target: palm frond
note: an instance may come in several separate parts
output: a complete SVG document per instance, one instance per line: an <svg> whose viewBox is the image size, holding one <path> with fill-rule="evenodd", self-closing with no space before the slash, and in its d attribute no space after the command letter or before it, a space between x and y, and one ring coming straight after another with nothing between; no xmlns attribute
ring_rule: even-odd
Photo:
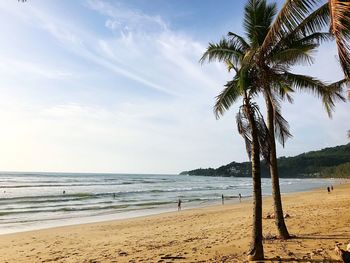
<svg viewBox="0 0 350 263"><path fill-rule="evenodd" d="M251 158L251 154L252 150L251 149L253 141L252 126L254 126L256 130L259 147L260 156L267 160L271 149L270 145L269 134L266 124L257 104L253 103L249 101L241 106L236 116L237 125L238 131L244 139L247 153L249 158ZM247 115L251 113L253 116L253 123L250 122L250 117ZM249 105L246 104L249 103Z"/></svg>
<svg viewBox="0 0 350 263"><path fill-rule="evenodd" d="M275 130L275 136L281 145L284 147L287 140L289 138L293 137L291 133L290 132L290 127L288 121L284 118L279 110L275 110L274 114Z"/></svg>
<svg viewBox="0 0 350 263"><path fill-rule="evenodd" d="M235 103L237 99L241 96L243 91L238 84L238 80L235 78L234 80L227 82L227 83L221 93L216 97L216 101L214 107L214 113L216 118L218 119L231 107L233 103Z"/></svg>
<svg viewBox="0 0 350 263"><path fill-rule="evenodd" d="M327 32L318 32L311 34L304 37L299 40L300 43L305 44L315 44L319 45L323 43L324 42L329 41L334 39L333 35Z"/></svg>
<svg viewBox="0 0 350 263"><path fill-rule="evenodd" d="M228 34L229 40L238 45L243 52L247 51L250 47L249 45L243 37L238 35L239 34L232 33L234 32L229 32Z"/></svg>
<svg viewBox="0 0 350 263"><path fill-rule="evenodd" d="M275 83L273 83L273 89L278 95L281 99L281 100L285 100L286 99L289 103L293 103L294 101L293 96L292 98L291 93L294 93L294 90L289 86L282 82L278 82L278 81Z"/></svg>
<svg viewBox="0 0 350 263"><path fill-rule="evenodd" d="M250 47L255 47L260 46L263 42L277 11L276 5L275 3L271 4L267 4L266 0L249 0L245 6L244 19L243 26L245 30L247 36L250 42Z"/></svg>
<svg viewBox="0 0 350 263"><path fill-rule="evenodd" d="M254 115L255 124L256 126L259 145L260 155L268 162L269 162L269 158L271 147L271 143L269 133L269 131L263 117L257 104L253 103L252 104L252 108Z"/></svg>
<svg viewBox="0 0 350 263"><path fill-rule="evenodd" d="M267 99L267 104L271 104L273 109L273 115L274 131L275 137L280 143L284 148L285 145L285 141L286 143L287 139L292 137L292 133L291 135L290 130L289 124L286 119L282 116L281 109L280 99L282 99L282 98L273 93L269 90L266 89L264 93L265 99L266 101Z"/></svg>
<svg viewBox="0 0 350 263"><path fill-rule="evenodd" d="M310 93L320 98L327 92L326 85L321 81L313 77L299 74L295 74L290 72L285 72L279 75L281 81L283 81L284 79L284 83L289 83L291 86L300 91L305 91Z"/></svg>
<svg viewBox="0 0 350 263"><path fill-rule="evenodd" d="M281 64L286 67L288 67L298 65L308 65L312 64L314 60L312 56L313 52L314 54L314 49L318 46L315 44L305 44L298 47L297 46L286 49L279 52L270 57L269 60L272 64Z"/></svg>
<svg viewBox="0 0 350 263"><path fill-rule="evenodd" d="M345 100L346 99L342 96L343 90L345 86L349 87L349 81L345 79L338 81L328 85L326 87L327 92L322 96L322 100L329 117L332 117L332 112L334 111L335 107L335 102L340 101L344 102Z"/></svg>
<svg viewBox="0 0 350 263"><path fill-rule="evenodd" d="M219 43L209 43L209 45L207 49L203 55L200 60L201 65L205 62L209 62L209 63L214 61L223 62L229 61L233 63L235 65L237 65L244 55L244 51L241 46L236 43L233 42L223 38L224 39L221 39Z"/></svg>
<svg viewBox="0 0 350 263"><path fill-rule="evenodd" d="M251 129L244 105L241 105L237 114L236 117L237 128L239 133L243 138L245 142L246 151L248 155L249 159L251 159L251 152L252 142Z"/></svg>
<svg viewBox="0 0 350 263"><path fill-rule="evenodd" d="M271 27L261 47L261 55L263 56L269 53L267 51L273 49L276 44L280 42L283 37L287 36L295 30L304 20L308 15L312 13L316 5L321 0L286 0L282 8L278 14Z"/></svg>
<svg viewBox="0 0 350 263"><path fill-rule="evenodd" d="M335 38L337 46L340 64L346 77L350 79L350 46L348 42L350 33L350 1L346 0L329 0L329 6L331 17L331 25L330 29Z"/></svg>
<svg viewBox="0 0 350 263"><path fill-rule="evenodd" d="M335 103L337 101L345 101L344 97L341 95L345 86L349 86L349 82L345 79L328 85L317 79L309 76L295 74L288 72L286 72L280 75L285 81L287 83L299 90L309 92L318 97L322 99L323 104L327 112L330 117L332 116L332 111L334 111Z"/></svg>
<svg viewBox="0 0 350 263"><path fill-rule="evenodd" d="M292 37L296 35L302 34L303 35L310 35L321 31L329 25L330 15L330 13L328 3L326 3L314 11L308 14L306 18L298 24L296 28L288 35L288 37Z"/></svg>
<svg viewBox="0 0 350 263"><path fill-rule="evenodd" d="M287 65L290 66L294 65L295 63L310 64L313 62L312 55L316 50L316 49L320 44L333 38L332 34L325 32L318 32L310 35L304 36L297 36L293 38L285 38L277 45L276 45L264 59L269 62L273 63L277 56L277 63L282 57L281 63L283 63L283 58L286 57L287 59L295 57L294 55L295 53L296 57L300 54L302 59L291 59ZM286 53L286 56L283 54Z"/></svg>
<svg viewBox="0 0 350 263"><path fill-rule="evenodd" d="M295 29L288 32L282 37L276 40L274 46L270 47L270 52L274 53L273 49L274 50L280 50L289 45L293 41L297 39L303 39L303 43L315 43L319 44L325 41L333 39L329 33L320 33L329 23L329 11L328 4L325 4L310 14L301 22L295 27Z"/></svg>

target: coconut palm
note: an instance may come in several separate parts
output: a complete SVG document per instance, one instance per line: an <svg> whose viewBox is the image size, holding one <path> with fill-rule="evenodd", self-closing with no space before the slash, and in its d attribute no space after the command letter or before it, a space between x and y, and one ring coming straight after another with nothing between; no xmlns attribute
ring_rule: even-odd
<svg viewBox="0 0 350 263"><path fill-rule="evenodd" d="M264 257L262 227L262 197L261 184L260 161L260 155L267 158L269 150L268 130L258 106L252 100L255 93L255 86L253 82L255 78L253 77L255 73L253 69L248 66L242 68L235 68L236 73L234 78L226 84L224 90L218 95L214 109L214 110L218 119L224 112L222 109L226 104L230 106L239 99L242 98L243 103L239 108L236 118L238 130L242 137L244 138L248 155L251 160L252 168L253 192L253 221L251 246L248 255L248 260L262 260Z"/></svg>
<svg viewBox="0 0 350 263"><path fill-rule="evenodd" d="M324 104L329 114L334 106L334 102L338 99L343 99L339 93L345 81L336 82L328 86L320 81L312 77L291 73L291 67L300 63L312 63L312 58L310 53L323 41L331 37L329 33L322 33L302 34L303 29L302 25L292 32L285 38L281 38L274 42L274 47L265 54L261 46L266 42L266 38L271 35L272 26L275 24L274 17L276 13L276 8L275 4L267 5L265 0L249 0L245 8L244 25L246 33L246 38L231 32L217 44L209 44L207 50L200 61L221 61L225 62L229 70L238 68L242 65L247 64L255 68L258 78L255 82L256 90L262 92L266 100L269 134L269 138L271 142L270 154L268 160L272 182L276 223L280 237L286 239L290 237L283 216L283 211L280 192L277 165L275 137L284 145L287 138L291 136L288 129L288 123L282 116L280 112L280 100L285 98L292 102L292 98L290 94L296 89L309 91L322 98ZM216 111L221 114L231 106L231 100L221 100L222 105L216 107ZM225 92L221 97L226 97Z"/></svg>
<svg viewBox="0 0 350 263"><path fill-rule="evenodd" d="M314 43L310 42L311 45L319 44L323 41L331 39L331 35L335 38L337 44L340 63L347 78L350 76L350 58L349 45L345 42L349 37L350 30L349 9L349 1L330 1L317 8L316 3L321 1L296 0L296 1L287 0L274 21L260 49L260 53L257 59L259 64L264 66L264 62L270 57L273 57L275 52L280 53L281 46L287 45L290 40L301 35L305 40L312 39ZM280 199L278 177L277 162L274 143L272 141L270 160L270 170L273 187L275 207L275 212L277 216L276 223L280 231L281 237L289 237L285 230L283 219L283 212ZM328 114L331 115L335 100L342 99L340 92L342 86L346 85L346 81L344 80L329 86L329 94L323 97ZM265 88L265 97L267 106L268 126L272 138L274 130L273 115L275 114L273 108L272 98L266 91L269 89ZM331 25L331 34L324 33L320 33L328 23ZM316 95L323 95L316 91ZM311 60L305 57L309 62ZM333 91L337 92L332 94Z"/></svg>

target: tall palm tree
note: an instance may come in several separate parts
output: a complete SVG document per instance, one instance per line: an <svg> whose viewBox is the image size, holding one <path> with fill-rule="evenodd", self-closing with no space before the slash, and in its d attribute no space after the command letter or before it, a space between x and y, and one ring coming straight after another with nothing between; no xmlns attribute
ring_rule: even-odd
<svg viewBox="0 0 350 263"><path fill-rule="evenodd" d="M343 69L345 75L349 80L350 66L350 51L349 46L346 42L350 35L350 30L349 1L330 1L320 7L316 8L316 2L323 2L314 0L295 0L297 1L287 0L274 21L262 45L257 59L261 65L277 50L277 51L290 40L298 36L302 36L310 40L312 37L314 43L310 42L310 44L320 44L322 41L331 39L331 35L333 35L337 44L340 63ZM274 143L272 141L270 160L270 170L272 181L275 206L275 210L277 217L276 223L280 231L282 237L288 237L283 219L283 212L280 199L277 164L276 152ZM331 115L331 111L334 107L335 100L339 99L343 99L339 93L342 87L348 83L344 80L327 87L329 94L324 94L323 98L328 114ZM273 105L271 96L266 92L269 88L265 87L265 97L267 106L268 126L272 138L274 131L274 125L273 121L274 115ZM319 32L330 22L331 28L331 34L323 33ZM317 95L323 95L316 91ZM349 90L349 98L350 96L350 88Z"/></svg>
<svg viewBox="0 0 350 263"><path fill-rule="evenodd" d="M234 79L226 84L224 90L217 96L214 108L214 112L217 118L220 118L239 98L243 98L243 103L240 107L236 119L239 133L241 134L245 141L247 153L251 160L252 166L253 194L253 222L251 246L248 255L248 260L262 260L264 257L262 227L262 197L261 184L260 161L260 154L266 159L269 153L269 136L267 127L257 105L251 101L256 96L258 84L256 82L259 78L253 64L244 62L251 56L251 51L241 37L235 36L242 40L241 44L222 39L218 45L214 44L209 44L209 48L220 51L214 54L210 52L203 55L201 61L210 60L217 60L226 62L229 68L235 71ZM273 16L274 5L273 5L263 11L271 11L270 15L263 15L257 20L265 20ZM247 18L252 20L255 12L250 9L248 2L245 14ZM222 52L222 46L230 52Z"/></svg>
<svg viewBox="0 0 350 263"><path fill-rule="evenodd" d="M280 237L286 239L290 237L284 221L282 204L281 200L278 176L275 137L284 145L286 139L291 136L288 129L288 122L281 116L279 99L280 100L285 98L292 102L291 92L295 89L302 90L306 89L321 97L328 112L330 112L334 106L334 101L342 98L339 91L344 83L344 81L337 82L328 86L316 79L309 76L294 74L290 71L291 67L299 63L312 63L312 58L310 54L321 42L330 37L329 33L302 34L304 27L300 26L284 38L280 37L274 43L273 47L266 50L262 49L267 37L270 37L273 26L277 23L274 19L276 12L276 8L275 4L267 5L265 0L249 0L245 8L244 27L246 32L247 40L243 37L231 32L217 44L210 44L200 61L212 61L214 60L226 62L229 70L236 69L241 65L247 64L256 69L258 79L255 83L256 89L263 93L266 102L270 145L271 145L268 160L272 182L276 223ZM231 105L229 100L218 110L224 111Z"/></svg>
<svg viewBox="0 0 350 263"><path fill-rule="evenodd" d="M262 225L262 200L261 181L260 156L267 158L269 150L268 130L258 106L252 100L255 94L254 76L255 70L246 66L242 68L235 68L236 73L234 78L226 84L224 90L218 95L214 109L217 119L225 112L224 108L229 107L241 97L244 103L239 108L236 118L238 130L242 137L244 138L248 155L251 160L252 168L253 192L253 221L251 245L248 254L248 260L260 260L264 259Z"/></svg>

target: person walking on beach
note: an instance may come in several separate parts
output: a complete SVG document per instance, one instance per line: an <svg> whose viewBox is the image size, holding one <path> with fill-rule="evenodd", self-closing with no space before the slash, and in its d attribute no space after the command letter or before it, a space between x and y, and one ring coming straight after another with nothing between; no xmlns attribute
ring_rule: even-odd
<svg viewBox="0 0 350 263"><path fill-rule="evenodd" d="M222 205L224 205L224 195L222 193Z"/></svg>
<svg viewBox="0 0 350 263"><path fill-rule="evenodd" d="M331 187L331 191L335 190L334 189L332 184Z"/></svg>
<svg viewBox="0 0 350 263"><path fill-rule="evenodd" d="M181 203L182 203L181 199L178 199L178 211L182 210L181 209Z"/></svg>
<svg viewBox="0 0 350 263"><path fill-rule="evenodd" d="M239 195L239 202L241 202L241 197L242 197L240 192Z"/></svg>
<svg viewBox="0 0 350 263"><path fill-rule="evenodd" d="M328 185L327 190L329 194L330 192L330 187Z"/></svg>

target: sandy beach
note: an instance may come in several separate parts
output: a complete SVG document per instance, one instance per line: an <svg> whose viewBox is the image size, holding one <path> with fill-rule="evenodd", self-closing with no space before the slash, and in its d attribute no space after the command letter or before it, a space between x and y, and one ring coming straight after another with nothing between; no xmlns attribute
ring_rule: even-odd
<svg viewBox="0 0 350 263"><path fill-rule="evenodd" d="M245 262L250 239L252 205L251 201L247 200L239 204L220 205L204 208L194 209L126 220L122 220L55 228L4 235L0 235L0 262L7 262L110 262ZM333 251L335 244L340 243L343 249L350 240L350 184L343 184L335 187L332 193L328 194L325 188L306 192L283 195L284 210L291 216L286 221L290 233L297 236L290 240L284 241L275 239L276 232L274 222L271 218L263 220L264 244L266 262L341 262ZM263 203L264 216L273 211L271 197L265 197Z"/></svg>

